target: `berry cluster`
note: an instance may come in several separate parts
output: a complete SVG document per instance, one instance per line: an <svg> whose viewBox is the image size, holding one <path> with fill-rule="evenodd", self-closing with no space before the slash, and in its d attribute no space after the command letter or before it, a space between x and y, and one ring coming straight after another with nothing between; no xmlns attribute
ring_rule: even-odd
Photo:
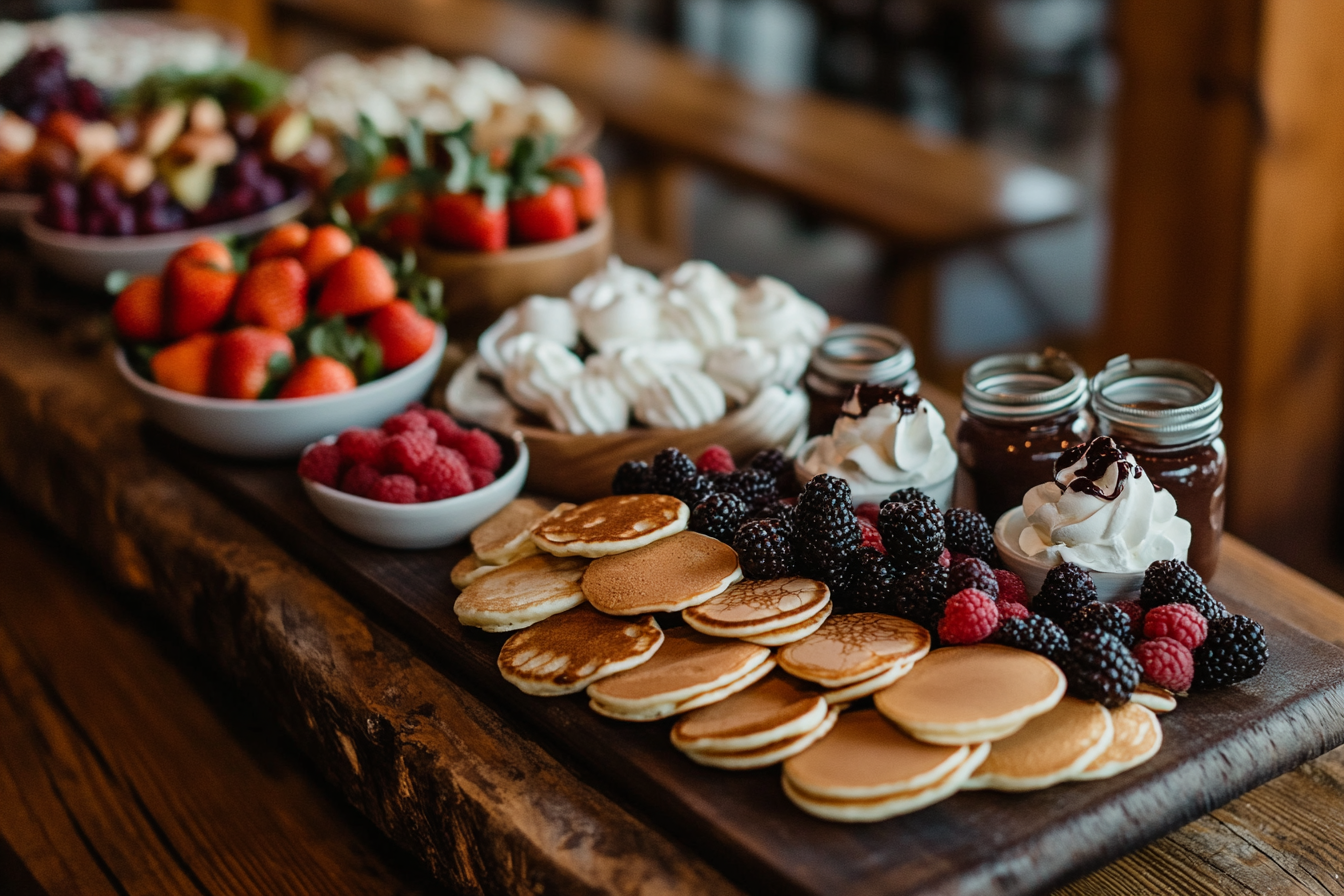
<svg viewBox="0 0 1344 896"><path fill-rule="evenodd" d="M413 405L405 411L387 419L379 429L349 429L340 434L335 443L314 445L301 459L297 470L301 477L358 496L391 503L415 503L440 500L464 494L493 482L502 462L502 449L492 436L480 429L463 429L446 413Z"/></svg>

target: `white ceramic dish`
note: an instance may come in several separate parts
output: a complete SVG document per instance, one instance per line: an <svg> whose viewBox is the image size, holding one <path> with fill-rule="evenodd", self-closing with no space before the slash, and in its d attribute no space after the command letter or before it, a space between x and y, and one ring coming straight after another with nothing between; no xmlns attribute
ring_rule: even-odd
<svg viewBox="0 0 1344 896"><path fill-rule="evenodd" d="M131 368L122 349L116 349L116 364L124 379L138 392L150 418L179 437L200 447L226 455L259 458L296 457L304 447L325 435L351 427L375 426L424 396L439 368L446 343L446 330L439 325L431 349L409 366L348 392L311 398L253 401L200 397L172 390L145 380Z"/></svg>
<svg viewBox="0 0 1344 896"><path fill-rule="evenodd" d="M1046 575L1056 564L1028 556L1019 548L1019 538L1027 523L1020 505L1004 513L996 523L993 532L994 541L1005 565L1022 578L1028 594L1035 596L1040 590ZM1114 573L1090 571L1098 593L1099 600L1108 602L1127 599L1137 594L1141 588L1145 571L1130 573Z"/></svg>
<svg viewBox="0 0 1344 896"><path fill-rule="evenodd" d="M63 278L84 286L101 289L109 273L120 270L132 274L159 273L173 253L198 239L214 236L247 236L260 233L303 213L312 202L311 194L305 191L269 209L246 217L211 225L163 234L121 237L95 236L59 231L41 224L31 214L24 217L21 226L33 257L41 264Z"/></svg>
<svg viewBox="0 0 1344 896"><path fill-rule="evenodd" d="M15 231L19 230L25 217L35 213L41 205L42 199L41 194L14 192L0 192L0 229Z"/></svg>
<svg viewBox="0 0 1344 896"><path fill-rule="evenodd" d="M877 485L870 483L857 483L846 478L850 485L854 504L877 503L887 499L891 493L906 486L894 485ZM921 490L935 501L941 509L945 510L952 506L952 500L956 479L956 468L954 467L952 474L942 481L928 486L920 486ZM823 436L817 436L808 440L799 451L794 461L795 473L800 484L806 483L815 475L806 467L810 458Z"/></svg>
<svg viewBox="0 0 1344 896"><path fill-rule="evenodd" d="M492 483L472 492L444 500L415 504L395 504L359 497L304 479L303 484L310 499L322 515L340 529L363 540L385 547L401 549L426 549L446 546L462 540L477 526L501 509L518 495L526 478L529 466L528 449L520 434L515 433L511 440L502 440L515 446L513 464ZM327 436L320 441L326 444L334 443L336 436Z"/></svg>

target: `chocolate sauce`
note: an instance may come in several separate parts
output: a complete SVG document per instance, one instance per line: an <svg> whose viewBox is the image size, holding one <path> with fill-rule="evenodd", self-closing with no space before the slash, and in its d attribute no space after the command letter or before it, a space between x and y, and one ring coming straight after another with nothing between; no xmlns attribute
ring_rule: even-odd
<svg viewBox="0 0 1344 896"><path fill-rule="evenodd" d="M814 352L804 380L811 404L809 431L811 435L829 435L855 385L871 385L913 393L918 391L920 383L918 374L914 369L915 357L907 339L900 332L879 325L858 323L839 326L830 331Z"/></svg>
<svg viewBox="0 0 1344 896"><path fill-rule="evenodd" d="M1090 495L1106 501L1114 500L1122 495L1126 484L1132 474L1136 479L1142 477L1143 470L1135 467L1125 459L1125 453L1109 437L1099 437L1086 444L1075 446L1063 452L1055 464L1054 482L1062 491L1072 491ZM1117 479L1112 491L1108 494L1096 483L1106 475L1112 463L1117 465ZM1082 467L1073 471L1074 478L1066 484L1061 481L1061 476L1081 460L1086 461Z"/></svg>
<svg viewBox="0 0 1344 896"><path fill-rule="evenodd" d="M842 406L839 415L853 419L864 416L875 407L885 404L894 404L898 406L902 415L913 415L919 408L922 399L916 394L908 394L898 389L877 385L855 385L848 400ZM851 409L857 404L857 413Z"/></svg>

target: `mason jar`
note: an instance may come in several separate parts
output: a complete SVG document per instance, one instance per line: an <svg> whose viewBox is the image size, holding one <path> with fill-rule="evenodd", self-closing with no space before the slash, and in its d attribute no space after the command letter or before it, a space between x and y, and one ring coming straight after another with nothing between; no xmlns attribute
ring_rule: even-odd
<svg viewBox="0 0 1344 896"><path fill-rule="evenodd" d="M830 434L843 405L852 393L854 385L878 385L899 389L911 395L919 391L920 380L915 368L915 356L908 339L897 330L877 324L851 323L833 328L814 350L805 378L805 383L811 404L809 435Z"/></svg>

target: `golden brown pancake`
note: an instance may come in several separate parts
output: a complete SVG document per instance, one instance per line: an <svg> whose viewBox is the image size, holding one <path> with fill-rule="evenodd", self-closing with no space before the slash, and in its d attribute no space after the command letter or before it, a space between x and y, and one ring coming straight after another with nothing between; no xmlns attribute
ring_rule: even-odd
<svg viewBox="0 0 1344 896"><path fill-rule="evenodd" d="M720 594L683 612L683 619L698 631L718 637L732 638L761 635L798 624L814 616L829 600L830 590L823 582L799 577L778 579L739 581Z"/></svg>
<svg viewBox="0 0 1344 896"><path fill-rule="evenodd" d="M598 610L613 615L635 615L654 612L673 612L702 603L719 594L742 576L736 553L731 547L716 539L694 532L680 532L638 549L595 559L585 574L582 585L585 596Z"/></svg>
<svg viewBox="0 0 1344 896"><path fill-rule="evenodd" d="M1085 768L1075 776L1077 780L1094 780L1112 777L1145 762L1157 753L1162 743L1161 723L1154 712L1138 703L1130 702L1110 712L1115 731L1110 745Z"/></svg>
<svg viewBox="0 0 1344 896"><path fill-rule="evenodd" d="M684 701L703 693L725 687L766 662L771 654L768 649L738 641L715 639L685 627L665 631L665 640L652 659L637 667L596 682L586 690L590 698L618 711L638 712L651 706Z"/></svg>
<svg viewBox="0 0 1344 896"><path fill-rule="evenodd" d="M1113 739L1114 729L1110 714L1105 707L1097 703L1066 696L1051 710L1030 720L1015 734L993 743L985 761L965 785L965 789L988 789L1019 791L1043 789L1063 781L1072 780L1106 749Z"/></svg>
<svg viewBox="0 0 1344 896"><path fill-rule="evenodd" d="M958 791L964 782L979 765L989 750L989 744L979 744L972 748L969 756L959 765L937 782L921 788L868 799L827 799L800 792L786 775L782 779L782 786L787 797L796 805L808 813L827 820L845 822L874 822L914 812L945 799Z"/></svg>
<svg viewBox="0 0 1344 896"><path fill-rule="evenodd" d="M478 579L487 574L503 568L503 565L493 565L483 564L478 556L473 553L463 558L454 566L450 573L450 579L453 585L460 590L464 589Z"/></svg>
<svg viewBox="0 0 1344 896"><path fill-rule="evenodd" d="M829 705L847 704L873 694L891 684L909 672L917 661L911 660L897 663L870 678L842 688L826 690L823 695Z"/></svg>
<svg viewBox="0 0 1344 896"><path fill-rule="evenodd" d="M671 731L672 744L680 749L716 752L731 752L749 750L809 732L817 727L828 711L827 702L814 690L806 689L795 680L777 671L754 685L711 706L696 710L680 719Z"/></svg>
<svg viewBox="0 0 1344 896"><path fill-rule="evenodd" d="M698 764L730 770L742 770L766 767L785 760L804 751L829 732L835 724L840 712L838 708L832 706L822 718L821 722L812 730L749 750L722 752L695 750L682 750L686 755Z"/></svg>
<svg viewBox="0 0 1344 896"><path fill-rule="evenodd" d="M652 616L621 619L607 616L583 604L546 619L510 637L501 650L496 663L505 679L527 693L540 696L552 696L575 693L601 678L637 666L651 658L663 641L662 631Z"/></svg>
<svg viewBox="0 0 1344 896"><path fill-rule="evenodd" d="M832 688L843 687L870 678L899 662L917 659L929 652L930 636L926 629L906 619L879 613L854 613L831 617L813 634L785 646L779 652L778 660L782 668L795 676Z"/></svg>
<svg viewBox="0 0 1344 896"><path fill-rule="evenodd" d="M833 608L833 601L828 600L817 613L796 624L759 635L741 637L745 642L770 647L775 647L793 643L815 632L831 615Z"/></svg>
<svg viewBox="0 0 1344 896"><path fill-rule="evenodd" d="M1176 697L1172 692L1148 682L1141 682L1131 696L1131 701L1146 707L1154 712L1161 713L1169 712L1175 709L1177 705Z"/></svg>
<svg viewBox="0 0 1344 896"><path fill-rule="evenodd" d="M531 529L551 512L553 506L533 498L516 498L494 515L481 524L471 533L470 542L474 552L485 565L501 565L535 552L537 548L531 539Z"/></svg>
<svg viewBox="0 0 1344 896"><path fill-rule="evenodd" d="M637 710L605 704L599 700L590 698L589 705L595 712L615 719L627 721L655 721L717 703L751 686L774 670L776 663L772 658L767 658L765 662L724 685L675 702L649 704Z"/></svg>
<svg viewBox="0 0 1344 896"><path fill-rule="evenodd" d="M690 509L676 498L663 495L642 494L613 496L592 501L544 520L533 529L532 538L541 550L559 556L581 556L594 558L636 549L685 530Z"/></svg>
<svg viewBox="0 0 1344 896"><path fill-rule="evenodd" d="M583 603L584 599L579 583L588 561L578 558L563 558L539 554L524 558L479 578L462 591L454 603L454 610L462 624L499 632L522 628Z"/></svg>

